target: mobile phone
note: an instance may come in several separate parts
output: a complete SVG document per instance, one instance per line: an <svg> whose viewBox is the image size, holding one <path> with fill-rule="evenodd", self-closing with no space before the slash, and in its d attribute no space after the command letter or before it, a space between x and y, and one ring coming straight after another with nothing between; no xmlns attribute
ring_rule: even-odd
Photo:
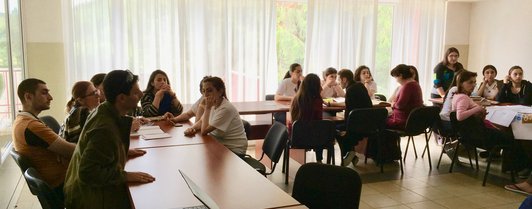
<svg viewBox="0 0 532 209"><path fill-rule="evenodd" d="M179 123L174 123L173 126L176 127L181 127L184 125Z"/></svg>

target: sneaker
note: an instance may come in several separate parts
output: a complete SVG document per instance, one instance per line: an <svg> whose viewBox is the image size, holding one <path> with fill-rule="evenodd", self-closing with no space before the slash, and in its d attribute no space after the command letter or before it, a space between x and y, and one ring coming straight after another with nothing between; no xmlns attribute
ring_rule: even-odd
<svg viewBox="0 0 532 209"><path fill-rule="evenodd" d="M350 151L344 158L343 160L342 158L342 166L347 166L351 163L352 163L354 159L355 159L356 157L358 162L358 158L357 158L355 153L354 151Z"/></svg>

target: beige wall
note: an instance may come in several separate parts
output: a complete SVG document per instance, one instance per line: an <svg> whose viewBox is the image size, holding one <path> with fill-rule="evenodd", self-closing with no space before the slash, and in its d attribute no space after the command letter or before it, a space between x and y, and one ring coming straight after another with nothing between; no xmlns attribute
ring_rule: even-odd
<svg viewBox="0 0 532 209"><path fill-rule="evenodd" d="M444 50L450 47L454 47L459 50L460 54L459 62L463 64L466 69L468 69L469 59L469 46L470 17L471 3L467 2L447 2L447 10L446 21L444 46Z"/></svg>
<svg viewBox="0 0 532 209"><path fill-rule="evenodd" d="M62 31L61 6L61 0L22 0L23 27L26 51L26 66L27 76L41 79L47 82L47 86L51 89L51 93L54 98L51 105L51 109L40 114L43 115L51 115L61 121L65 116L65 107L67 95L65 63L64 49Z"/></svg>
<svg viewBox="0 0 532 209"><path fill-rule="evenodd" d="M506 75L509 68L514 65L519 65L524 68L525 79L532 80L532 1L528 0L490 0L472 3L471 12L470 42L469 63L470 69L480 72L485 65L492 64L498 69L499 73L497 78L501 79Z"/></svg>

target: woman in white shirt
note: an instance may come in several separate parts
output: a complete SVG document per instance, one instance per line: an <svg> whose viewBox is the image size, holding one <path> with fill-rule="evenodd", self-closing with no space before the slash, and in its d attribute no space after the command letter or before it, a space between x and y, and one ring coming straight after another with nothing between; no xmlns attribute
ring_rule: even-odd
<svg viewBox="0 0 532 209"><path fill-rule="evenodd" d="M494 79L497 75L497 69L492 65L486 65L483 69L482 73L484 77L482 82L479 88L472 94L475 95L480 96L490 100L495 100L498 93L502 87L503 85L502 81Z"/></svg>
<svg viewBox="0 0 532 209"><path fill-rule="evenodd" d="M199 131L203 136L209 134L215 138L226 147L239 156L245 155L247 148L247 140L243 124L239 114L235 107L227 100L225 84L220 77L210 77L203 80L202 88L204 97L204 111L201 120L201 125L199 130L193 127L189 128L185 131L185 135L193 135Z"/></svg>
<svg viewBox="0 0 532 209"><path fill-rule="evenodd" d="M345 97L345 93L336 80L337 80L337 70L332 67L328 67L323 73L323 79L321 82L322 90L321 94L322 98L328 98Z"/></svg>
<svg viewBox="0 0 532 209"><path fill-rule="evenodd" d="M294 97L295 96L301 82L302 78L302 70L301 65L297 63L293 63L290 67L290 69L286 74L284 78L281 82L274 97L275 101L291 101Z"/></svg>

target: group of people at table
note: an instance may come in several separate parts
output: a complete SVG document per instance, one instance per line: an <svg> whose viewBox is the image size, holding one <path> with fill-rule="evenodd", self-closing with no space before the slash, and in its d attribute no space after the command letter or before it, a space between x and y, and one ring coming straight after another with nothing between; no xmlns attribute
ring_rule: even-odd
<svg viewBox="0 0 532 209"><path fill-rule="evenodd" d="M72 97L67 106L68 113L60 132L56 133L39 119L39 113L50 108L52 97L44 81L33 78L24 79L18 86L17 93L23 107L13 123L13 141L14 149L29 160L43 178L65 202L66 208L86 208L98 203L103 208L131 208L127 188L127 182L150 183L156 178L145 172L124 171L126 159L145 155L145 150L129 149L130 133L136 131L149 120L142 117L161 116L172 123L183 122L195 118L191 127L185 130L184 135L191 136L197 134L210 135L239 156L244 156L248 145L245 131L238 112L227 98L225 84L220 77L205 76L200 83L200 97L189 110L183 111L183 106L172 89L167 74L159 69L152 73L144 92L140 90L137 76L126 70L115 70L105 74L97 74L89 81L77 81L72 88ZM377 90L377 86L368 67L362 65L353 72L348 69L337 70L329 67L323 73L323 79L312 73L303 77L301 65L294 63L290 68L275 94L275 100L291 101L289 117L284 114L275 115L275 119L286 124L290 129L293 121L322 120L324 106L345 106L345 113L358 108L373 108L372 99ZM474 93L476 74L465 70L457 61L459 54L455 48L450 48L445 54L444 60L435 68L433 97L444 97L445 101L442 110L442 121L449 111L456 111L458 120L464 120L469 117L485 115L485 109L472 101L468 96ZM392 111L386 121L387 129L403 129L412 109L423 106L422 92L418 82L417 68L401 63L391 70L390 74L400 85L391 97ZM532 84L522 79L523 70L517 66L511 68L508 76L501 82L494 80L497 70L492 66L487 66L483 71L484 78L477 95L503 102L532 105ZM357 164L358 160L353 148L364 136L345 136L345 124L337 126L339 133L336 139L341 147L342 165ZM513 143L503 132L487 123L488 129L493 132L493 140L503 140ZM526 184L509 185L528 192L532 192L532 178ZM339 103L322 98L345 97L345 102ZM317 161L322 162L322 150L315 150ZM384 134L385 137L396 138L400 136ZM140 101L141 108L136 107ZM392 160L399 158L393 155Z"/></svg>

